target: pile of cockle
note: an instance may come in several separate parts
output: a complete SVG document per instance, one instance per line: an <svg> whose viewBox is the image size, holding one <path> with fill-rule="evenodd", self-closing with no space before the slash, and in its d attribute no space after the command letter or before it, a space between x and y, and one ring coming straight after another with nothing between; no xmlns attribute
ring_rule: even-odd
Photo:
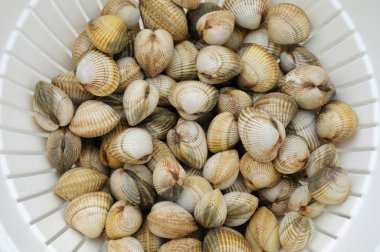
<svg viewBox="0 0 380 252"><path fill-rule="evenodd" d="M322 213L326 205L341 204L350 194L350 184L347 173L340 167L335 145L346 141L355 133L357 122L354 111L344 102L333 100L336 92L333 84L317 58L302 45L311 34L311 24L303 10L292 4L271 5L267 0L226 0L223 7L210 3L201 3L197 0L110 0L103 9L100 17L90 21L75 41L72 54L76 70L58 76L49 83L42 81L37 83L33 104L35 119L42 128L51 132L47 142L47 158L61 176L53 192L69 202L65 215L66 224L90 238L105 236L110 251L276 251L282 248L288 251L298 251L304 248L312 238L314 230L314 218ZM145 29L139 29L140 16Z"/></svg>

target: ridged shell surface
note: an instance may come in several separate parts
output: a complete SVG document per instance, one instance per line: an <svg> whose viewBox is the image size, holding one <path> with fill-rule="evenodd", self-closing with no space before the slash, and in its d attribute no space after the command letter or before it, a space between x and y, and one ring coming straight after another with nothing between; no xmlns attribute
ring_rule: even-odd
<svg viewBox="0 0 380 252"><path fill-rule="evenodd" d="M104 175L108 176L110 171L109 168L104 166L101 161L100 156L100 149L96 146L92 144L86 143L82 145L82 149L79 158L77 162L77 166L79 167L90 168L104 174Z"/></svg>
<svg viewBox="0 0 380 252"><path fill-rule="evenodd" d="M226 0L224 3L224 8L234 13L236 18L236 23L244 28L253 30L258 28L264 15L265 15L269 4L269 0Z"/></svg>
<svg viewBox="0 0 380 252"><path fill-rule="evenodd" d="M237 121L234 116L231 112L223 112L216 116L211 122L208 128L207 133L207 144L210 151L214 153L227 150L237 144L240 139L238 131L238 125Z"/></svg>
<svg viewBox="0 0 380 252"><path fill-rule="evenodd" d="M139 241L142 245L144 247L144 251L146 251L157 252L162 245L163 245L165 241L161 238L153 234L149 229L147 221L145 220L142 225L138 232L134 234L134 237L139 240Z"/></svg>
<svg viewBox="0 0 380 252"><path fill-rule="evenodd" d="M219 189L217 189L210 192L204 194L201 199L197 204L194 210L194 216L198 223L199 223L204 227L209 229L214 228L221 227L224 223L226 219L227 215L227 206L224 198L222 194Z"/></svg>
<svg viewBox="0 0 380 252"><path fill-rule="evenodd" d="M298 67L308 65L320 66L321 65L317 57L307 49L305 47L301 46L292 46L290 47L289 47L281 53L280 58L280 65L282 70L286 73L287 73L293 70Z"/></svg>
<svg viewBox="0 0 380 252"><path fill-rule="evenodd" d="M193 10L189 10L186 14L189 32L192 37L196 39L199 39L199 35L197 29L196 30L196 25L199 19L204 15L210 12L211 12L223 9L220 6L213 2L208 2L208 1L200 4L200 5L197 9Z"/></svg>
<svg viewBox="0 0 380 252"><path fill-rule="evenodd" d="M333 144L324 144L312 152L308 160L308 162L306 166L306 173L309 178L313 175L318 171L325 168L326 167L335 167L339 165L339 161L335 145Z"/></svg>
<svg viewBox="0 0 380 252"><path fill-rule="evenodd" d="M165 71L166 74L177 81L181 81L190 80L196 79L197 75L196 61L198 50L192 42L186 40L180 43L175 46L173 56L170 62Z"/></svg>
<svg viewBox="0 0 380 252"><path fill-rule="evenodd" d="M231 87L226 87L219 90L219 96L217 104L217 109L219 113L226 112L230 112L234 115L236 119L238 118L240 113L244 108L251 107L253 103L251 97L245 92L241 90Z"/></svg>
<svg viewBox="0 0 380 252"><path fill-rule="evenodd" d="M164 244L158 251L159 252L174 252L172 251L179 252L202 252L202 244L199 240L192 238L178 238L180 239L175 239Z"/></svg>
<svg viewBox="0 0 380 252"><path fill-rule="evenodd" d="M225 226L234 227L239 226L249 221L251 217L257 209L259 201L257 197L253 195L248 193L238 192L231 192L224 195L224 197L227 207L227 216L226 220L224 224Z"/></svg>
<svg viewBox="0 0 380 252"><path fill-rule="evenodd" d="M131 57L126 57L120 59L116 61L116 63L118 67L120 75L120 82L118 88L114 91L117 93L124 93L126 88L134 81L137 80L142 80L144 79L144 75L140 67L137 63L135 59Z"/></svg>
<svg viewBox="0 0 380 252"><path fill-rule="evenodd" d="M262 47L276 59L280 59L280 54L282 50L282 46L276 44L272 42L269 38L267 27L265 24L263 24L257 29L249 32L245 37L243 41L243 44L254 44L258 45Z"/></svg>
<svg viewBox="0 0 380 252"><path fill-rule="evenodd" d="M79 34L79 35L74 41L72 49L72 57L75 65L77 65L79 61L83 54L90 50L95 49L95 46L92 44L85 31L84 31Z"/></svg>
<svg viewBox="0 0 380 252"><path fill-rule="evenodd" d="M123 19L123 21L127 24L128 28L134 28L139 26L140 15L139 6L138 0L109 0L102 10L101 15L114 15L119 17Z"/></svg>
<svg viewBox="0 0 380 252"><path fill-rule="evenodd" d="M112 240L108 241L107 250L109 252L121 252L119 251L128 252L144 252L144 249L141 243L136 239L132 237L124 237L124 238L116 240Z"/></svg>
<svg viewBox="0 0 380 252"><path fill-rule="evenodd" d="M159 93L159 101L158 106L169 106L170 104L168 98L170 90L172 90L177 83L175 80L168 76L164 75L160 75L154 78L150 78L145 80L147 82L151 85L154 85L157 89Z"/></svg>
<svg viewBox="0 0 380 252"><path fill-rule="evenodd" d="M288 212L298 212L300 215L305 216L311 218L315 218L322 214L325 207L325 205L314 200L313 199L308 189L308 185L306 184L299 187L294 191L289 199L288 206Z"/></svg>
<svg viewBox="0 0 380 252"><path fill-rule="evenodd" d="M251 252L252 248L245 238L238 232L233 229L226 227L222 227L208 231L203 243L203 252L227 252L232 251L247 252Z"/></svg>
<svg viewBox="0 0 380 252"><path fill-rule="evenodd" d="M165 140L168 132L173 128L174 128L177 122L177 115L171 111L165 108L157 107L151 115L140 124L140 127L144 128L150 132L152 136L156 138L161 140Z"/></svg>

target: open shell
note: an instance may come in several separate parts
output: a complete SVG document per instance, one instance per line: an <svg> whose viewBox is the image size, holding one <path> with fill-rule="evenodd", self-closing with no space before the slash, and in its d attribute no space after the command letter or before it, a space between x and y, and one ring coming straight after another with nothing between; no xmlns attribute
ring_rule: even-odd
<svg viewBox="0 0 380 252"><path fill-rule="evenodd" d="M208 128L207 133L207 144L210 151L214 153L227 150L237 144L240 139L239 137L237 120L236 120L231 112L223 112L215 117L211 122Z"/></svg>
<svg viewBox="0 0 380 252"><path fill-rule="evenodd" d="M174 252L172 251L179 252L202 252L202 245L201 241L198 240L193 238L178 238L180 239L175 239L168 242L163 245L158 251L159 252Z"/></svg>
<svg viewBox="0 0 380 252"><path fill-rule="evenodd" d="M208 231L203 243L203 251L206 252L234 251L245 252L251 252L252 250L251 246L244 238L241 234L233 229L226 227L219 228Z"/></svg>
<svg viewBox="0 0 380 252"><path fill-rule="evenodd" d="M251 107L253 103L251 97L245 92L235 88L231 87L226 87L219 90L219 96L217 105L217 109L219 113L226 112L230 112L234 115L237 120L238 118L240 113L244 108Z"/></svg>
<svg viewBox="0 0 380 252"><path fill-rule="evenodd" d="M117 93L124 93L126 88L133 82L136 80L142 80L144 79L144 75L140 67L137 63L135 59L131 57L127 57L123 58L118 59L116 63L118 67L120 75L120 81L119 85L115 91Z"/></svg>
<svg viewBox="0 0 380 252"><path fill-rule="evenodd" d="M128 252L144 252L144 249L141 243L136 239L132 237L124 237L124 238L116 240L112 240L108 241L107 250L109 252L121 252L119 251Z"/></svg>
<svg viewBox="0 0 380 252"><path fill-rule="evenodd" d="M139 26L140 14L139 8L139 4L137 0L109 0L104 7L101 13L102 17L104 15L114 15L119 17L123 19L123 21L127 24L128 28L135 28Z"/></svg>
<svg viewBox="0 0 380 252"><path fill-rule="evenodd" d="M258 205L259 201L257 197L253 195L248 193L238 192L231 192L224 195L224 197L227 207L227 216L226 220L224 224L225 226L234 227L239 226L247 222L251 217L254 213Z"/></svg>
<svg viewBox="0 0 380 252"><path fill-rule="evenodd" d="M145 80L147 82L151 85L154 85L157 89L159 93L159 99L158 106L169 106L170 104L168 98L170 90L172 90L176 84L177 84L175 80L165 75L160 75L154 78L150 78Z"/></svg>
<svg viewBox="0 0 380 252"><path fill-rule="evenodd" d="M198 201L194 210L194 216L198 223L199 223L204 227L209 229L214 228L221 227L224 223L226 219L227 215L227 206L224 198L222 194L218 188L212 191L205 193L202 197L200 201Z"/></svg>
<svg viewBox="0 0 380 252"><path fill-rule="evenodd" d="M253 30L258 28L260 24L262 19L266 12L269 4L269 0L226 0L224 3L224 8L230 11L235 15L237 24L244 28Z"/></svg>

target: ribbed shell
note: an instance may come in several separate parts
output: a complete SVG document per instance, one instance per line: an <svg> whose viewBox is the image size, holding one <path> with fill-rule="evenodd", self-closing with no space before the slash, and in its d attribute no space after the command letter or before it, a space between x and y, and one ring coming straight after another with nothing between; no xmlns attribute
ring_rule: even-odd
<svg viewBox="0 0 380 252"><path fill-rule="evenodd" d="M186 120L196 120L204 114L211 111L217 103L218 99L218 92L216 88L212 86L199 81L183 81L174 86L170 92L168 97L171 104L175 107L182 117Z"/></svg>
<svg viewBox="0 0 380 252"><path fill-rule="evenodd" d="M149 228L152 233L158 236L163 238L172 239L181 238L190 234L198 230L198 227L193 216L184 209L176 204L172 202L167 201L163 201L154 205L151 210L147 217Z"/></svg>
<svg viewBox="0 0 380 252"><path fill-rule="evenodd" d="M343 168L339 167L334 168L326 167L327 168L318 171L311 177L309 181L308 188L313 197L318 201L324 204L329 205L334 205L342 203L347 199L351 190L351 184L347 172Z"/></svg>
<svg viewBox="0 0 380 252"><path fill-rule="evenodd" d="M36 86L33 98L33 110L35 119L40 127L48 131L53 131L58 130L59 126L63 127L69 124L73 117L74 111L74 106L71 100L67 94L61 89L47 82L39 81Z"/></svg>
<svg viewBox="0 0 380 252"><path fill-rule="evenodd" d="M223 46L230 49L235 52L237 52L243 42L245 36L247 35L248 31L248 30L235 26L234 30L232 34L228 40Z"/></svg>
<svg viewBox="0 0 380 252"><path fill-rule="evenodd" d="M132 30L128 30L127 35L127 41L125 46L122 51L118 54L114 55L115 60L116 59L119 59L125 57L134 57L134 42L135 38L140 31L141 31L140 28L136 28Z"/></svg>
<svg viewBox="0 0 380 252"><path fill-rule="evenodd" d="M156 87L152 85L149 85L146 81L142 80L136 80L129 85L126 90L124 94L123 101L124 111L127 117L128 122L130 126L135 126L141 122L154 112L158 104L159 98L159 93Z"/></svg>
<svg viewBox="0 0 380 252"><path fill-rule="evenodd" d="M253 30L258 28L261 22L262 18L265 14L267 10L269 4L269 0L226 0L224 3L224 8L234 13L236 19L236 23L244 28Z"/></svg>
<svg viewBox="0 0 380 252"><path fill-rule="evenodd" d="M120 116L116 112L116 111L109 106L102 102L93 100L91 100L83 103L79 106L72 121L69 126L71 131L77 135L81 137L88 138L92 138L102 136L111 131L117 124L120 120Z"/></svg>
<svg viewBox="0 0 380 252"><path fill-rule="evenodd" d="M150 78L145 80L147 82L151 85L155 86L159 92L159 101L158 105L161 106L169 106L170 104L168 98L170 90L172 90L175 85L177 84L175 80L165 75L160 75L154 78Z"/></svg>
<svg viewBox="0 0 380 252"><path fill-rule="evenodd" d="M131 57L126 57L120 59L116 61L117 66L118 66L120 77L120 82L118 88L114 91L117 93L124 93L126 88L134 81L137 80L142 80L144 79L144 75L140 67L137 63L135 59Z"/></svg>
<svg viewBox="0 0 380 252"><path fill-rule="evenodd" d="M186 172L188 176L201 176L202 178L202 171L201 169L197 169L184 166Z"/></svg>
<svg viewBox="0 0 380 252"><path fill-rule="evenodd" d="M151 160L146 164L152 173L153 173L154 170L156 166L161 159L171 159L176 160L176 158L169 148L167 144L157 139L153 139L153 151Z"/></svg>
<svg viewBox="0 0 380 252"><path fill-rule="evenodd" d="M142 226L137 233L134 234L134 237L139 240L139 241L142 245L144 247L144 251L157 252L160 247L164 244L164 239L161 238L153 234L149 229L147 221L145 219Z"/></svg>
<svg viewBox="0 0 380 252"><path fill-rule="evenodd" d="M112 196L107 193L103 192L92 192L79 196L69 203L66 209L64 216L66 223L72 228L78 231L84 235L89 238L95 238L99 237L102 233L105 225L107 214L112 204Z"/></svg>
<svg viewBox="0 0 380 252"><path fill-rule="evenodd" d="M237 120L238 118L240 113L244 108L251 107L253 103L251 97L245 92L235 88L231 87L226 87L219 90L219 96L217 104L217 109L219 113L226 112L230 112L234 115Z"/></svg>
<svg viewBox="0 0 380 252"><path fill-rule="evenodd" d="M83 55L77 65L75 72L76 77L83 87L85 89L92 94L96 96L106 96L114 92L117 88L119 84L120 78L118 67L113 59L103 53L96 50L90 50Z"/></svg>
<svg viewBox="0 0 380 252"><path fill-rule="evenodd" d="M65 172L71 168L79 158L81 151L82 145L80 137L72 133L69 129L65 128L61 128L51 133L48 138L46 143L47 157L49 161L53 168L54 168L61 174Z"/></svg>
<svg viewBox="0 0 380 252"><path fill-rule="evenodd" d="M239 50L238 54L241 59L243 63L243 69L241 73L238 78L238 83L240 88L256 92L266 92L274 88L277 82L280 70L278 65L276 61L273 56L260 46L255 44L250 45L245 45Z"/></svg>
<svg viewBox="0 0 380 252"><path fill-rule="evenodd" d="M86 143L82 145L82 149L79 158L77 162L77 166L79 167L90 168L104 174L104 175L108 176L110 170L101 163L100 155L100 151L98 147L94 145Z"/></svg>
<svg viewBox="0 0 380 252"><path fill-rule="evenodd" d="M80 83L76 78L74 72L68 72L61 74L52 80L52 84L53 84L63 90L70 98L74 104L79 105L83 102L92 99L94 96L83 88Z"/></svg>
<svg viewBox="0 0 380 252"><path fill-rule="evenodd" d="M248 188L245 183L244 179L241 173L240 172L237 178L233 184L229 187L224 190L223 189L223 193L236 192L252 193L252 189Z"/></svg>
<svg viewBox="0 0 380 252"><path fill-rule="evenodd" d="M302 46L296 45L298 46L293 46L289 47L284 51L281 53L280 58L280 65L282 70L286 73L287 73L293 70L298 67L308 65L320 66L320 63L317 57L309 51L309 50Z"/></svg>
<svg viewBox="0 0 380 252"><path fill-rule="evenodd" d="M119 17L123 19L123 21L127 24L128 28L131 28L138 27L140 18L139 4L137 0L109 0L104 7L101 13L102 17L104 15L114 15Z"/></svg>
<svg viewBox="0 0 380 252"><path fill-rule="evenodd" d="M140 124L140 127L144 128L150 132L152 136L160 140L165 140L168 133L170 129L174 128L177 122L177 115L171 111L165 108L157 107L151 115Z"/></svg>
<svg viewBox="0 0 380 252"><path fill-rule="evenodd" d="M95 46L92 44L85 31L84 31L79 34L79 35L75 40L73 44L72 53L72 57L75 65L77 65L80 59L86 52L90 50L95 49Z"/></svg>
<svg viewBox="0 0 380 252"><path fill-rule="evenodd" d="M207 84L220 84L228 81L240 74L243 68L242 62L236 53L229 49L222 46L215 45L213 46L209 46L204 48L198 53L196 63L197 68L198 72L198 78L203 82Z"/></svg>
<svg viewBox="0 0 380 252"><path fill-rule="evenodd" d="M299 187L298 187L293 193L289 199L288 206L288 212L297 212L301 215L311 218L315 218L317 217L323 212L325 205L316 201L312 199L312 195L310 193L308 189L308 185L304 185Z"/></svg>
<svg viewBox="0 0 380 252"><path fill-rule="evenodd" d="M122 18L112 15L104 15L106 16L101 16L89 22L86 27L86 33L91 42L96 48L105 53L110 54L114 54L120 52L124 47L127 41L127 25Z"/></svg>
<svg viewBox="0 0 380 252"><path fill-rule="evenodd" d="M134 234L140 227L142 225L143 219L140 209L122 201L117 201L111 208L107 216L105 229L107 237L113 239L119 239Z"/></svg>
<svg viewBox="0 0 380 252"><path fill-rule="evenodd" d="M237 144L240 139L238 131L238 124L234 116L231 112L223 112L215 117L211 122L208 128L207 133L207 144L210 151L214 153L227 150Z"/></svg>
<svg viewBox="0 0 380 252"><path fill-rule="evenodd" d="M279 237L279 226L275 215L269 210L265 207L260 207L255 213L251 219L248 226L246 230L245 237L251 245L254 251L264 251L273 252L277 251L281 248Z"/></svg>
<svg viewBox="0 0 380 252"><path fill-rule="evenodd" d="M260 28L249 32L245 37L242 43L245 44L254 44L258 45L262 47L276 59L278 59L282 50L282 46L276 44L271 41L270 41L268 32L267 27L264 23Z"/></svg>
<svg viewBox="0 0 380 252"><path fill-rule="evenodd" d="M215 188L222 190L227 188L233 184L237 177L239 173L239 156L237 150L227 150L225 151L219 152L215 154L207 160L204 166L203 171L203 177L209 181L213 186Z"/></svg>
<svg viewBox="0 0 380 252"><path fill-rule="evenodd" d="M196 30L196 25L199 19L204 15L210 12L211 12L219 10L223 10L220 6L213 2L204 2L200 4L200 5L197 9L193 10L189 10L186 14L189 30L191 36L196 39L199 39L199 35L197 29Z"/></svg>
<svg viewBox="0 0 380 252"><path fill-rule="evenodd" d="M279 149L285 138L285 130L283 125L277 120L267 114L263 111L250 107L243 110L240 114L238 124L239 134L242 142L247 151L254 160L262 162L268 162L273 160L277 155Z"/></svg>
<svg viewBox="0 0 380 252"><path fill-rule="evenodd" d="M197 9L200 5L200 0L172 0L172 2L173 2L179 6L183 8L190 9L190 10Z"/></svg>
<svg viewBox="0 0 380 252"><path fill-rule="evenodd" d="M282 247L288 251L300 251L307 246L307 245L311 240L313 236L315 230L313 221L309 218L303 216L296 212L292 212L285 215L280 224L279 232L280 234L280 240Z"/></svg>
<svg viewBox="0 0 380 252"><path fill-rule="evenodd" d="M168 242L161 246L161 248L157 251L160 252L202 252L202 242L196 239L192 238L181 238L179 239L175 239Z"/></svg>
<svg viewBox="0 0 380 252"><path fill-rule="evenodd" d="M198 124L194 122L190 121L186 121L183 123L178 125L173 129L168 132L167 139L167 143L169 147L175 156L181 161L192 168L202 169L207 159L208 152L207 147L206 136L202 127Z"/></svg>
<svg viewBox="0 0 380 252"><path fill-rule="evenodd" d="M116 240L112 240L108 241L107 251L110 252L121 252L119 251L128 252L144 252L144 249L141 243L136 239L132 237L127 237L120 239Z"/></svg>
<svg viewBox="0 0 380 252"><path fill-rule="evenodd" d="M257 209L259 201L257 197L251 194L242 192L231 192L224 195L225 200L227 208L227 216L226 220L224 224L225 226L234 227L239 226L249 221L251 217Z"/></svg>
<svg viewBox="0 0 380 252"><path fill-rule="evenodd" d="M207 44L212 45L222 45L228 41L232 34L234 30L235 24L235 17L233 13L229 11L223 10L218 10L220 11L215 11L205 14L197 20L196 28L201 39L203 39Z"/></svg>
<svg viewBox="0 0 380 252"><path fill-rule="evenodd" d="M165 70L172 60L174 52L173 40L170 34L165 30L160 29L155 31L146 29L138 33L134 41L135 58L148 77L156 77Z"/></svg>
<svg viewBox="0 0 380 252"><path fill-rule="evenodd" d="M145 27L151 29L164 29L169 32L172 37L174 41L178 42L186 39L188 35L188 30L186 17L183 9L174 4L172 1L166 0L141 0L140 7L143 22Z"/></svg>
<svg viewBox="0 0 380 252"><path fill-rule="evenodd" d="M165 71L166 74L177 81L181 81L190 80L196 79L197 75L196 61L198 50L192 42L188 41L183 41L175 46L173 56L170 62Z"/></svg>
<svg viewBox="0 0 380 252"><path fill-rule="evenodd" d="M311 32L311 24L307 15L301 8L293 4L283 3L270 7L266 19L266 23L268 24L268 28L270 39L275 43L282 45L287 45L298 44L302 43L307 40Z"/></svg>
<svg viewBox="0 0 380 252"><path fill-rule="evenodd" d="M208 231L203 243L203 252L227 252L231 251L248 252L253 251L250 245L239 232L227 227L222 227Z"/></svg>
<svg viewBox="0 0 380 252"><path fill-rule="evenodd" d="M212 191L205 193L202 197L200 201L198 201L194 210L194 216L198 223L199 223L204 227L209 229L214 228L221 227L224 223L226 219L227 215L227 206L224 198L219 188Z"/></svg>
<svg viewBox="0 0 380 252"><path fill-rule="evenodd" d="M324 144L311 153L306 166L306 173L309 178L318 171L326 167L335 167L339 165L339 161L335 145L333 144Z"/></svg>
<svg viewBox="0 0 380 252"><path fill-rule="evenodd" d="M290 122L295 118L298 112L298 108L297 104L293 98L288 95L281 93L276 92L274 93L265 94L256 100L254 104L255 108L265 111L266 113L280 121L286 128Z"/></svg>
<svg viewBox="0 0 380 252"><path fill-rule="evenodd" d="M275 186L279 182L281 178L281 173L277 172L272 163L273 162L260 162L256 161L247 153L241 158L240 165L240 171L243 176L245 181L245 185L249 188L253 190L258 190L263 188Z"/></svg>
<svg viewBox="0 0 380 252"><path fill-rule="evenodd" d="M316 131L319 137L328 142L336 144L345 142L353 136L356 131L357 127L357 118L355 113L353 109L347 104L341 101L333 101L326 105L319 114L317 118L316 127Z"/></svg>
<svg viewBox="0 0 380 252"><path fill-rule="evenodd" d="M124 112L123 101L123 94L114 93L112 94L104 97L100 97L96 100L103 102L108 105L112 107L120 116L122 121L127 121L126 116Z"/></svg>
<svg viewBox="0 0 380 252"><path fill-rule="evenodd" d="M107 179L107 176L93 169L89 168L73 168L68 171L61 176L56 185L54 189L54 193L67 201L70 201L81 195L92 192L100 191L100 190L104 185Z"/></svg>

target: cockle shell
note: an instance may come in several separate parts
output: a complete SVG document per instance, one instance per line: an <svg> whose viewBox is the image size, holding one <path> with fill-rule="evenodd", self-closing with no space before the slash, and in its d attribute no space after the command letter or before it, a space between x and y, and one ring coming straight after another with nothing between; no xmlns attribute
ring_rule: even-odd
<svg viewBox="0 0 380 252"><path fill-rule="evenodd" d="M75 65L77 65L80 59L86 52L90 50L95 49L95 46L92 44L85 31L84 31L79 34L79 35L75 40L73 44L72 53L72 57Z"/></svg>
<svg viewBox="0 0 380 252"><path fill-rule="evenodd" d="M157 164L163 159L171 159L176 160L176 158L169 148L167 144L157 139L153 139L153 151L151 160L146 164L152 173L153 173L154 170Z"/></svg>
<svg viewBox="0 0 380 252"><path fill-rule="evenodd" d="M202 178L202 170L200 169L192 168L184 166L184 168L186 172L187 175L190 176L201 176Z"/></svg>
<svg viewBox="0 0 380 252"><path fill-rule="evenodd" d="M159 101L158 106L169 106L170 104L168 98L170 90L172 90L176 84L177 84L175 80L165 75L160 75L154 78L150 78L145 80L147 82L151 85L154 85L157 89L159 93Z"/></svg>
<svg viewBox="0 0 380 252"><path fill-rule="evenodd" d="M281 49L282 51L282 46L276 44L272 42L269 38L267 27L264 23L260 28L249 32L245 37L243 41L243 45L246 44L254 44L258 45L262 47L276 59L280 58Z"/></svg>
<svg viewBox="0 0 380 252"><path fill-rule="evenodd" d="M175 42L179 42L185 40L188 35L188 30L186 17L183 9L179 7L171 1L165 0L140 0L140 9L144 26L149 29L163 29L169 32Z"/></svg>
<svg viewBox="0 0 380 252"><path fill-rule="evenodd" d="M134 57L134 41L138 33L141 31L140 28L136 28L132 30L128 30L127 35L127 41L125 46L123 50L119 53L114 55L114 59L117 60L124 57Z"/></svg>
<svg viewBox="0 0 380 252"><path fill-rule="evenodd" d="M245 92L235 88L231 87L226 87L219 90L219 96L217 104L217 109L219 113L226 112L230 112L234 115L237 120L238 118L240 113L243 109L247 107L251 107L253 103L251 97Z"/></svg>
<svg viewBox="0 0 380 252"><path fill-rule="evenodd" d="M253 195L248 193L238 192L231 192L224 195L224 197L227 207L227 216L226 220L224 224L225 226L234 227L239 226L247 222L251 217L254 213L258 206L259 201L257 197Z"/></svg>
<svg viewBox="0 0 380 252"><path fill-rule="evenodd" d="M167 201L163 201L155 204L152 208L150 213L148 214L147 219L150 231L154 234L159 237L171 239L181 238L190 234L198 230L198 227L192 215L184 209L178 205L172 202Z"/></svg>
<svg viewBox="0 0 380 252"><path fill-rule="evenodd" d="M153 137L154 137L161 140L165 140L168 133L170 129L174 128L177 122L177 115L171 111L165 108L157 107L151 115L140 124L140 127L145 129L149 131Z"/></svg>
<svg viewBox="0 0 380 252"><path fill-rule="evenodd" d="M199 223L204 227L209 229L214 228L221 227L224 223L226 219L227 215L227 206L224 198L222 194L219 189L215 189L214 191L208 192L203 195L201 199L196 205L194 211L194 216L198 223Z"/></svg>
<svg viewBox="0 0 380 252"><path fill-rule="evenodd" d="M119 17L123 19L123 21L127 24L128 28L133 28L138 27L140 18L139 4L137 0L109 0L102 10L101 15L114 15Z"/></svg>
<svg viewBox="0 0 380 252"><path fill-rule="evenodd" d="M224 192L222 193L237 192L251 193L253 190L246 186L244 179L241 173L240 172L237 178L233 184L229 187L222 191Z"/></svg>
<svg viewBox="0 0 380 252"><path fill-rule="evenodd" d="M145 29L138 33L134 41L135 58L148 77L156 77L165 70L165 69L170 63L173 57L174 51L173 39L169 33L165 30L160 29L155 31L147 29ZM144 2L148 0L144 0Z"/></svg>
<svg viewBox="0 0 380 252"><path fill-rule="evenodd" d="M103 192L94 192L90 193L84 194L76 198L69 203L64 214L64 218L67 224L72 228L78 231L84 235L89 238L95 238L99 237L102 233L105 225L107 214L112 204L112 196L107 193Z"/></svg>
<svg viewBox="0 0 380 252"><path fill-rule="evenodd" d="M102 164L100 157L100 151L98 147L94 145L85 143L87 144L82 144L82 149L79 158L77 162L77 166L79 167L90 168L102 173L108 176L109 172L109 169Z"/></svg>
<svg viewBox="0 0 380 252"><path fill-rule="evenodd" d="M268 115L268 114L261 110L250 107L243 110L240 114L238 124L239 134L242 142L247 151L254 160L262 162L268 162L273 160L276 156L281 145L285 138L285 130L283 125L276 119Z"/></svg>
<svg viewBox="0 0 380 252"><path fill-rule="evenodd" d="M124 238L116 240L112 240L108 241L107 251L110 252L121 252L119 251L128 252L144 252L144 249L141 243L136 239L132 237L124 237Z"/></svg>
<svg viewBox="0 0 380 252"><path fill-rule="evenodd" d="M193 38L198 39L199 39L199 35L197 30L196 25L199 19L204 15L210 12L216 11L219 10L223 10L220 6L213 2L209 2L207 1L202 3L201 3L199 7L198 8L193 10L189 10L186 14L187 22L188 22L189 32Z"/></svg>
<svg viewBox="0 0 380 252"><path fill-rule="evenodd" d="M173 2L179 6L183 8L193 10L193 9L197 9L200 5L200 0L172 0L172 2Z"/></svg>
<svg viewBox="0 0 380 252"><path fill-rule="evenodd" d="M192 121L187 121L183 123L178 125L173 129L168 132L167 139L167 143L169 147L175 156L181 161L187 165L193 168L202 169L207 159L208 152L207 151L207 147L206 136L202 127L198 124Z"/></svg>
<svg viewBox="0 0 380 252"><path fill-rule="evenodd" d="M198 78L203 82L207 84L220 84L230 80L240 74L243 68L242 62L236 53L229 49L222 46L215 45L203 48L197 55L196 65L198 72Z"/></svg>
<svg viewBox="0 0 380 252"><path fill-rule="evenodd" d="M170 102L177 110L182 117L186 120L196 120L204 114L211 111L217 103L218 97L218 92L216 88L212 86L199 81L183 81L174 86L170 92L168 97Z"/></svg>
<svg viewBox="0 0 380 252"><path fill-rule="evenodd" d="M344 102L340 101L332 101L323 108L318 115L316 123L316 131L319 137L325 141L337 144L345 142L353 136L356 131L357 127L357 120L356 115L354 111L349 105Z"/></svg>
<svg viewBox="0 0 380 252"><path fill-rule="evenodd" d="M244 39L248 32L248 30L235 26L234 30L227 42L226 43L225 42L223 46L235 52L237 52L242 44Z"/></svg>
<svg viewBox="0 0 380 252"><path fill-rule="evenodd" d="M243 69L241 73L238 78L238 83L240 88L256 92L266 92L274 88L277 82L280 70L278 65L276 61L273 56L260 46L255 44L243 46L238 52L238 54L241 59L243 63Z"/></svg>
<svg viewBox="0 0 380 252"><path fill-rule="evenodd" d="M120 82L118 88L114 91L117 93L124 93L126 88L134 81L137 80L142 80L144 79L144 75L140 67L137 63L135 59L131 57L127 57L123 58L120 58L120 59L116 61L117 67L118 66L120 77Z"/></svg>
<svg viewBox="0 0 380 252"><path fill-rule="evenodd" d="M199 240L192 238L178 238L180 239L175 239L168 242L161 246L161 248L157 251L160 252L174 252L172 251L179 252L202 252L202 244Z"/></svg>
<svg viewBox="0 0 380 252"><path fill-rule="evenodd" d="M335 145L333 144L324 144L312 152L308 160L308 162L306 166L306 173L309 178L313 175L318 171L325 168L326 167L335 167L339 165L339 161Z"/></svg>
<svg viewBox="0 0 380 252"><path fill-rule="evenodd" d="M308 189L308 185L304 185L299 187L298 187L293 193L289 199L288 206L288 212L297 212L301 215L311 218L315 218L317 217L323 212L325 205L316 201L312 199L312 195L310 193Z"/></svg>
<svg viewBox="0 0 380 252"><path fill-rule="evenodd" d="M154 112L158 104L159 98L159 93L156 87L152 85L149 85L146 81L142 80L136 80L129 85L125 91L123 99L124 112L126 114L129 125L135 126L141 122Z"/></svg>
<svg viewBox="0 0 380 252"><path fill-rule="evenodd" d="M299 7L293 4L285 3L280 4L276 5L269 8L267 16L265 20L268 26L269 37L274 43L282 45L287 45L298 44L302 43L307 40L311 32L311 25L308 17L306 13Z"/></svg>
<svg viewBox="0 0 380 252"><path fill-rule="evenodd" d="M307 49L305 47L297 45L298 46L291 46L289 47L281 53L280 58L280 65L282 70L286 73L287 73L293 70L298 67L308 65L321 66L319 61L318 58Z"/></svg>
<svg viewBox="0 0 380 252"><path fill-rule="evenodd" d="M39 81L36 86L33 98L33 110L35 119L40 127L48 131L54 131L61 127L68 125L72 119L74 114L74 106L70 98L64 91L50 83L42 81Z"/></svg>
<svg viewBox="0 0 380 252"><path fill-rule="evenodd" d="M113 94L103 97L99 97L97 100L102 102L112 107L119 115L123 121L127 121L126 116L124 112L123 101L123 94L113 93Z"/></svg>
<svg viewBox="0 0 380 252"><path fill-rule="evenodd" d="M106 96L114 92L117 88L120 80L120 76L118 68L115 61L110 57L101 52L94 50L90 50L83 55L79 61L76 68L75 73L77 79L87 91L96 96Z"/></svg>
<svg viewBox="0 0 380 252"><path fill-rule="evenodd" d="M224 252L231 251L248 252L252 252L252 248L245 238L238 232L233 229L226 227L222 227L208 231L203 243L203 252Z"/></svg>
<svg viewBox="0 0 380 252"><path fill-rule="evenodd" d="M207 133L207 144L210 151L214 153L227 150L237 144L239 140L238 125L237 121L234 116L231 112L223 112L216 116L211 122L208 128Z"/></svg>
<svg viewBox="0 0 380 252"><path fill-rule="evenodd" d="M99 101L91 100L83 103L79 106L69 127L72 132L81 137L87 138L91 138L98 137L104 135L112 130L117 124L120 120L120 116L116 112L116 111L106 104Z"/></svg>
<svg viewBox="0 0 380 252"><path fill-rule="evenodd" d="M239 156L237 150L227 150L225 151L219 152L215 154L207 160L204 166L203 171L203 177L209 181L213 186L215 188L222 190L227 188L233 184L237 177L239 173Z"/></svg>
<svg viewBox="0 0 380 252"><path fill-rule="evenodd" d="M134 234L134 237L139 240L139 241L142 245L144 247L144 251L149 251L154 252L158 251L160 247L164 244L164 239L161 238L153 234L149 229L147 221L145 220L142 225L138 232Z"/></svg>
<svg viewBox="0 0 380 252"><path fill-rule="evenodd" d="M69 129L65 128L61 128L51 133L48 138L46 143L47 157L52 167L56 169L58 173L62 174L71 168L79 158L81 151L82 145L80 137L72 133Z"/></svg>

